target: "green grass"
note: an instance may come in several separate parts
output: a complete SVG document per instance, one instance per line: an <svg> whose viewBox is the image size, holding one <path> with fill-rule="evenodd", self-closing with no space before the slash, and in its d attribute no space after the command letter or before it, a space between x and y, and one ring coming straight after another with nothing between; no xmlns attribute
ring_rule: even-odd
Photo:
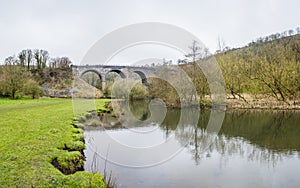
<svg viewBox="0 0 300 188"><path fill-rule="evenodd" d="M76 149L83 149L84 146L80 140L82 139L82 131L76 129L72 126L73 116L72 99L52 99L44 98L37 100L32 100L26 99L18 100L0 99L0 186L5 187L99 187L104 186L103 179L99 174L94 174L86 172L77 172L71 175L65 175L52 165L51 161L56 158L61 161L61 165L68 165L68 161L78 158L79 152L76 151L72 152L60 149L66 147ZM96 100L96 107L101 109L107 100Z"/></svg>

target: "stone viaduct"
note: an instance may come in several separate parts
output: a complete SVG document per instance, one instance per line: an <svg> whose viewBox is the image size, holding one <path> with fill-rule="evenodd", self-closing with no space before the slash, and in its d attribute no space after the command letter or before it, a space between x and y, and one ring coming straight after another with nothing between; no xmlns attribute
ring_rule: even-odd
<svg viewBox="0 0 300 188"><path fill-rule="evenodd" d="M106 86L106 77L108 73L113 72L114 72L120 75L120 77L124 78L128 78L131 74L135 73L139 75L141 77L142 83L146 85L147 83L147 77L150 75L155 73L156 69L153 67L149 67L143 66L145 67L139 66L125 66L105 65L71 65L74 74L80 77L84 75L85 73L89 72L93 72L97 74L100 78L102 82L102 88L103 90Z"/></svg>

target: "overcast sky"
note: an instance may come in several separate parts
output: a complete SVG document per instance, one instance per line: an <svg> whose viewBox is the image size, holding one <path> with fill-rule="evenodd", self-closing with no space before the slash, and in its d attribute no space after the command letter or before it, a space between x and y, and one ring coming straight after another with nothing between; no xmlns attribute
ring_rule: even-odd
<svg viewBox="0 0 300 188"><path fill-rule="evenodd" d="M98 40L106 34L125 25L143 22L159 22L171 24L181 27L194 34L213 52L217 49L217 39L219 35L223 39L229 47L239 47L244 45L256 38L270 34L290 29L294 29L300 25L300 15L299 17L300 4L300 0L185 0L114 0L106 1L102 0L98 1L66 0L33 0L21 1L12 0L8 1L1 1L0 12L0 61L11 55L16 54L23 49L44 49L49 51L51 57L62 56L68 56L77 65L90 47Z"/></svg>

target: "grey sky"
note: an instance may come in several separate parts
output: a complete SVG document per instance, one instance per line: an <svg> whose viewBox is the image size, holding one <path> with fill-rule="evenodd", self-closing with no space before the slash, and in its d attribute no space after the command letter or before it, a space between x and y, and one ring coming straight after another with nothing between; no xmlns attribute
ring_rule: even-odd
<svg viewBox="0 0 300 188"><path fill-rule="evenodd" d="M189 0L185 1L179 0L126 0L96 1L46 0L42 1L38 0L19 1L13 0L1 2L0 11L0 62L10 55L17 54L20 50L29 48L32 49L36 48L48 50L51 57L62 56L68 56L77 65L90 47L98 40L106 34L125 25L142 22L159 22L171 24L184 28L197 36L213 53L217 48L217 39L220 35L230 47L237 47L245 45L253 39L273 33L295 28L300 25L300 18L299 14L300 4L300 0L204 0Z"/></svg>

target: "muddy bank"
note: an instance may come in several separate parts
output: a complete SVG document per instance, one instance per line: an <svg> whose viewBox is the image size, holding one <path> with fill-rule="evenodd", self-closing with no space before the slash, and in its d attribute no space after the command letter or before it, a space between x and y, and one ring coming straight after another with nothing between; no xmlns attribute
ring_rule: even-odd
<svg viewBox="0 0 300 188"><path fill-rule="evenodd" d="M192 108L197 108L199 107L205 109L212 109L210 108L219 109L224 109L225 106L227 110L228 109L254 109L281 110L300 110L300 99L296 100L279 101L272 97L260 95L251 95L245 94L244 93L243 98L237 97L227 96L226 101L226 103L221 105L219 104L212 104L212 103L211 99L207 97L205 100L201 100L198 104L190 104L186 105L176 104L170 104L166 103L167 107L167 108L171 109ZM118 109L113 109L112 106L111 102L106 105L108 112L114 114L117 110L116 114L120 113ZM150 102L149 98L146 101ZM134 99L133 102L135 101ZM104 113L106 112L101 112Z"/></svg>
<svg viewBox="0 0 300 188"><path fill-rule="evenodd" d="M295 100L279 101L272 97L261 95L249 95L245 94L244 93L243 98L239 97L233 98L235 97L229 96L227 98L226 103L226 107L229 109L259 109L280 110L300 110L300 99Z"/></svg>

